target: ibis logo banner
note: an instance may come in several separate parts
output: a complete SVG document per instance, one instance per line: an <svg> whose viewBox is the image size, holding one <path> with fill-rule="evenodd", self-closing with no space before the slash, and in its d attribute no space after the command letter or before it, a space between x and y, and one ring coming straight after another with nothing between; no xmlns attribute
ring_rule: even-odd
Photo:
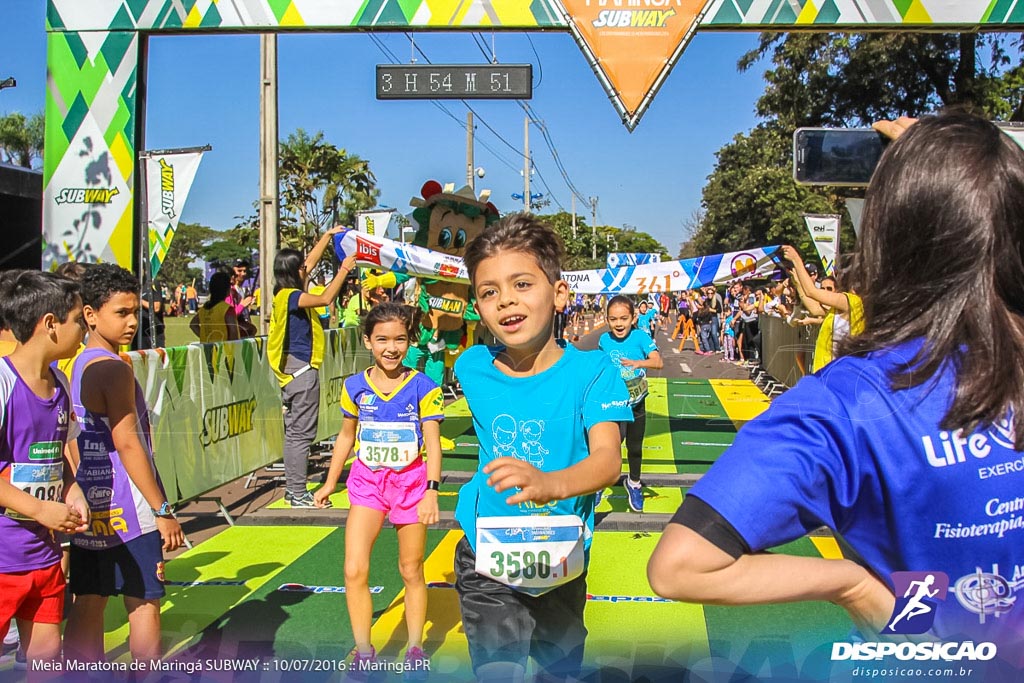
<svg viewBox="0 0 1024 683"><path fill-rule="evenodd" d="M587 56L594 70L628 129L633 130L692 37L712 0L562 0L567 14L566 19L577 43Z"/></svg>
<svg viewBox="0 0 1024 683"><path fill-rule="evenodd" d="M805 215L804 218L816 250L823 265L825 276L834 276L836 254L838 250L838 246L840 223L840 215Z"/></svg>
<svg viewBox="0 0 1024 683"><path fill-rule="evenodd" d="M202 151L142 156L146 178L146 207L149 242L149 252L152 275L155 278L166 255L180 220L180 215L203 155Z"/></svg>

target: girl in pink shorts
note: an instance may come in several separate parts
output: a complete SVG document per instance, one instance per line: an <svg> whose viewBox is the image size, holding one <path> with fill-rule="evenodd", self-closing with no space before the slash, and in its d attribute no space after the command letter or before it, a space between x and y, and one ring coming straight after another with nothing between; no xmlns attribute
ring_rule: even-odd
<svg viewBox="0 0 1024 683"><path fill-rule="evenodd" d="M364 344L374 357L375 365L345 379L341 400L344 421L334 447L331 464L325 483L313 496L317 507L325 507L339 480L350 452L356 451L347 482L350 504L345 537L345 574L346 600L356 648L350 674L371 673L377 655L371 643L372 601L369 586L370 554L386 518L396 527L399 544L399 568L405 587L405 610L409 640L405 658L406 670L411 674L430 670L422 645L428 595L423 570L427 525L436 523L439 517L437 501L441 471L440 423L443 419L444 403L440 388L425 375L402 364L413 332L413 308L385 302L371 309L364 324Z"/></svg>

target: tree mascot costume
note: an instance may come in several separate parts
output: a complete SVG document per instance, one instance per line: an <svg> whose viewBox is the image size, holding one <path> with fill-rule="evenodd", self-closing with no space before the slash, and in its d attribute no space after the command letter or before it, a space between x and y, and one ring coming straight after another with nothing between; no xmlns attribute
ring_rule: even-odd
<svg viewBox="0 0 1024 683"><path fill-rule="evenodd" d="M471 343L476 322L480 319L475 309L475 300L469 284L423 278L418 281L416 303L422 313L418 337L413 339L404 362L409 367L421 370L439 385L443 385L446 350L453 352ZM498 220L499 212L489 200L489 190L482 191L478 199L467 185L455 192L453 183L443 187L436 181L430 179L421 188L422 198L414 197L410 201L417 230L412 244L462 258L468 244L488 226ZM363 286L370 289L380 286L393 287L410 279L410 275L399 273L387 273L377 276L371 275L364 280Z"/></svg>

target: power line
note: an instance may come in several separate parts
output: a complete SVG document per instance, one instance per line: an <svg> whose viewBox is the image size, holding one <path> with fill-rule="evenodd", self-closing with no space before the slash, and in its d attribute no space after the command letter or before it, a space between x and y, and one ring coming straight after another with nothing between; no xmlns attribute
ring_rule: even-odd
<svg viewBox="0 0 1024 683"><path fill-rule="evenodd" d="M537 125L559 172L570 191L584 204L588 202L588 198L579 191L571 180L567 171L559 156L554 142L543 120L535 111L529 103L521 100L516 101L524 111ZM480 34L472 34L476 44L484 56L488 57L486 46ZM540 58L531 39L530 44L537 59L539 71L541 69Z"/></svg>
<svg viewBox="0 0 1024 683"><path fill-rule="evenodd" d="M524 107L520 100L520 105L531 119L535 120L550 151L561 174L570 188L579 197L583 197L568 180L568 176L558 157L546 128L528 107ZM459 100L481 124L518 156L525 158L525 154L517 148L496 130L465 100ZM540 182L553 202L564 212L565 208L555 195L541 172L531 161L531 167L536 173ZM370 35L381 52L395 63L399 63L397 56L385 46L379 38L371 33ZM504 158L482 140L476 140L500 161L513 171L519 170L510 162ZM467 125L445 107L435 100L429 100L465 130ZM421 47L417 45L409 33L405 33L413 48L429 64L433 63ZM486 58L488 56L485 46L479 42L482 38L477 34L472 34L475 42ZM535 55L540 59L534 48Z"/></svg>
<svg viewBox="0 0 1024 683"><path fill-rule="evenodd" d="M383 42L380 38L370 32L368 35L382 54L394 63L399 63L398 57ZM465 130L467 124L440 102L436 100L427 100L433 105L454 121ZM513 163L509 161L483 140L478 140L482 147L488 150L495 158L513 171L519 170Z"/></svg>
<svg viewBox="0 0 1024 683"><path fill-rule="evenodd" d="M469 111L473 113L475 117L479 118L482 124L503 143L513 151L520 157L525 157L524 153L507 140L486 121L473 107L468 104L466 100L459 100ZM406 37L411 41L415 49L423 58L428 64L432 64L431 60L419 46L414 44L412 37L409 33L405 33Z"/></svg>

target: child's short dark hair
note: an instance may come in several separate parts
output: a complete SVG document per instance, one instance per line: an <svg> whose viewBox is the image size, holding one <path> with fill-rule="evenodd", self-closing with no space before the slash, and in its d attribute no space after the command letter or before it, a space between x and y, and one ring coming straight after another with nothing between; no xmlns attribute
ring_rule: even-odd
<svg viewBox="0 0 1024 683"><path fill-rule="evenodd" d="M82 278L81 293L83 304L97 310L115 294L120 293L130 293L140 295L140 286L138 280L130 271L114 264L97 264L87 269Z"/></svg>
<svg viewBox="0 0 1024 683"><path fill-rule="evenodd" d="M507 215L479 235L468 246L463 259L473 282L477 268L482 261L504 251L519 252L533 256L551 284L560 279L562 256L564 252L561 241L556 233L547 225L528 213L516 213Z"/></svg>
<svg viewBox="0 0 1024 683"><path fill-rule="evenodd" d="M13 272L0 280L0 319L19 342L26 343L33 335L36 327L42 317L49 313L62 322L66 321L71 310L78 306L80 291L79 284L51 273L29 270Z"/></svg>
<svg viewBox="0 0 1024 683"><path fill-rule="evenodd" d="M90 264L77 261L67 261L59 265L54 272L57 275L74 281L79 282Z"/></svg>
<svg viewBox="0 0 1024 683"><path fill-rule="evenodd" d="M411 337L418 324L417 310L408 305L390 302L383 302L373 307L369 312L363 324L363 334L367 339L371 336L376 325L383 322L397 321L402 323Z"/></svg>
<svg viewBox="0 0 1024 683"><path fill-rule="evenodd" d="M0 330L10 329L3 318L3 303L7 298L7 291L8 283L12 281L19 274L24 271L17 269L0 271Z"/></svg>

